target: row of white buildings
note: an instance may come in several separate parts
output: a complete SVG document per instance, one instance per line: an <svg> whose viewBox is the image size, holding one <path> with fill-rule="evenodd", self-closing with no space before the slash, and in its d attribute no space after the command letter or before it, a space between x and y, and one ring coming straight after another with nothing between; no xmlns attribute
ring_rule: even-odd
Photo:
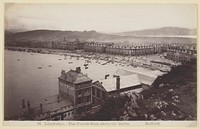
<svg viewBox="0 0 200 129"><path fill-rule="evenodd" d="M167 44L162 44L146 45L120 45L112 44L96 43L86 43L84 46L84 50L90 52L107 53L112 54L129 55L146 55L151 54L160 53L167 50L167 48L171 45Z"/></svg>
<svg viewBox="0 0 200 129"><path fill-rule="evenodd" d="M192 49L175 48L169 48L168 47L167 52L166 58L177 62L186 62L191 60L195 58L196 58L197 55L196 50Z"/></svg>

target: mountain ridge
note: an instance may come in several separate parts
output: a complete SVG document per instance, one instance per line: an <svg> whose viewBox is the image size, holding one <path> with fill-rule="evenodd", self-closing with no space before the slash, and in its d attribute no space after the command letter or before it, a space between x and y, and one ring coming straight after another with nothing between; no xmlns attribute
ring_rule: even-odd
<svg viewBox="0 0 200 129"><path fill-rule="evenodd" d="M94 31L96 30L86 31L75 31L65 30L67 31L59 30L52 30L44 29L36 30L32 30L21 32L14 33L5 30L5 37L6 39L17 40L25 39L30 40L51 41L63 41L64 39L69 40L79 39L81 41L100 41L98 42L105 41L118 42L129 41L133 43L137 43L160 42L172 42L175 38L179 38L177 42L194 42L189 39L196 39L195 37L169 37L170 34L166 35L166 33L163 37L160 32L158 36L158 30L163 30L163 28L159 28L161 29L148 30L144 33L140 31L136 31L136 32L141 34L126 34L128 32L123 32L125 33L124 35L114 34L107 34ZM164 30L168 29L168 32L171 32L171 30L178 30L174 32L176 32L176 36L179 34L181 36L179 32L181 31L185 33L181 33L181 34L185 34L184 36L188 36L186 34L191 34L192 29L182 28L174 28L167 27L169 28L164 28ZM149 37L149 36L150 32L155 35ZM196 33L194 29L194 34ZM135 31L131 31L133 32L135 33ZM186 40L186 41L183 40L187 39Z"/></svg>
<svg viewBox="0 0 200 129"><path fill-rule="evenodd" d="M130 31L115 33L116 35L125 36L138 36L153 35L161 35L165 36L166 34L166 36L173 35L196 35L197 33L197 29L192 29L177 27L161 27L163 28L151 29L146 29L142 30Z"/></svg>

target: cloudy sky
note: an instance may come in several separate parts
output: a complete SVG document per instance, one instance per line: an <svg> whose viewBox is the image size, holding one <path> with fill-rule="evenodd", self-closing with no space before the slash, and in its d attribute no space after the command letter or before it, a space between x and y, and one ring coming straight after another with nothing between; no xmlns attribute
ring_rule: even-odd
<svg viewBox="0 0 200 129"><path fill-rule="evenodd" d="M116 32L131 31L145 29L151 29L163 27L177 27L192 28L196 28L197 24L197 18L196 5L192 4L6 4L5 9L5 29L24 29L28 30L41 29L66 30L75 30L79 31L88 30L95 30L99 32L103 32L107 33Z"/></svg>

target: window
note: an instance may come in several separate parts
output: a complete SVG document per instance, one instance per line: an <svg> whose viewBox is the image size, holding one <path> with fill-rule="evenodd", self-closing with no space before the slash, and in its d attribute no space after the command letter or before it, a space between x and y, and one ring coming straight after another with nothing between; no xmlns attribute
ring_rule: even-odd
<svg viewBox="0 0 200 129"><path fill-rule="evenodd" d="M81 91L78 91L77 93L77 97L81 97L82 96Z"/></svg>
<svg viewBox="0 0 200 129"><path fill-rule="evenodd" d="M93 86L92 91L92 95L95 95L95 88Z"/></svg>
<svg viewBox="0 0 200 129"><path fill-rule="evenodd" d="M94 106L95 104L95 98L93 98L92 103Z"/></svg>
<svg viewBox="0 0 200 129"><path fill-rule="evenodd" d="M86 106L86 111L89 111L90 110L90 106L88 106L90 105Z"/></svg>
<svg viewBox="0 0 200 129"><path fill-rule="evenodd" d="M97 97L100 98L100 91L101 90L97 89Z"/></svg>
<svg viewBox="0 0 200 129"><path fill-rule="evenodd" d="M105 99L106 97L106 96L104 92L102 92L102 99Z"/></svg>
<svg viewBox="0 0 200 129"><path fill-rule="evenodd" d="M77 104L80 104L82 100L80 96L78 99L77 97Z"/></svg>
<svg viewBox="0 0 200 129"><path fill-rule="evenodd" d="M87 96L86 98L86 102L90 102L90 96Z"/></svg>

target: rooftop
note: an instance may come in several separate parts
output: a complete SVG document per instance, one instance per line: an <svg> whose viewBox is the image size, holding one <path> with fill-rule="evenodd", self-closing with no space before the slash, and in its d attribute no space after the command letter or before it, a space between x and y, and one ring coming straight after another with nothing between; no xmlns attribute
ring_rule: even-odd
<svg viewBox="0 0 200 129"><path fill-rule="evenodd" d="M141 84L141 83L137 74L131 74L133 75L129 75L120 77L120 89L129 88L127 87L137 86ZM106 90L108 92L116 90L116 78L112 78L108 79L100 80L100 81L102 85Z"/></svg>
<svg viewBox="0 0 200 129"><path fill-rule="evenodd" d="M32 115L38 119L44 119L50 115L55 114L59 112L67 111L68 110L72 110L73 108L73 103L69 100L62 98L62 96L58 95L53 95L55 96L47 97L42 99L36 103L30 103L30 107ZM26 113L28 112L28 108L27 106L24 108L20 107L21 110Z"/></svg>
<svg viewBox="0 0 200 129"><path fill-rule="evenodd" d="M158 76L163 75L159 72L154 71L152 72L153 71L149 72L151 71L141 70L134 70L134 71L122 69L118 69L115 73L115 75L124 76L136 74L138 75L139 79L140 82L147 85L152 85L154 81L155 81Z"/></svg>
<svg viewBox="0 0 200 129"><path fill-rule="evenodd" d="M30 106L33 108L34 112L39 112L40 110L40 104L42 104L42 109L45 114L45 112L49 112L53 111L58 110L64 107L71 106L73 105L73 103L67 99L61 98L63 97L59 95L55 95L50 97L44 98L40 101Z"/></svg>
<svg viewBox="0 0 200 129"><path fill-rule="evenodd" d="M106 89L102 86L101 82L97 81L96 81L91 84L95 87L101 88L100 89L104 90Z"/></svg>
<svg viewBox="0 0 200 129"><path fill-rule="evenodd" d="M75 70L71 70L65 73L65 71L62 71L61 76L59 78L71 83L76 84L84 82L92 81L92 79L88 77L79 71Z"/></svg>

